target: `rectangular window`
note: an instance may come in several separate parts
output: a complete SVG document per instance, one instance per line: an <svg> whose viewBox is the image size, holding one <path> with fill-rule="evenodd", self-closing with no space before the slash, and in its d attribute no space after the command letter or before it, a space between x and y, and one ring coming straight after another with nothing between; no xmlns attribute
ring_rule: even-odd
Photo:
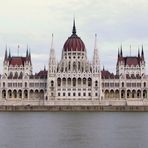
<svg viewBox="0 0 148 148"><path fill-rule="evenodd" d="M58 93L58 96L60 96L60 93Z"/></svg>
<svg viewBox="0 0 148 148"><path fill-rule="evenodd" d="M63 96L65 96L65 93L63 93Z"/></svg>
<svg viewBox="0 0 148 148"><path fill-rule="evenodd" d="M81 93L78 93L78 96L81 96Z"/></svg>

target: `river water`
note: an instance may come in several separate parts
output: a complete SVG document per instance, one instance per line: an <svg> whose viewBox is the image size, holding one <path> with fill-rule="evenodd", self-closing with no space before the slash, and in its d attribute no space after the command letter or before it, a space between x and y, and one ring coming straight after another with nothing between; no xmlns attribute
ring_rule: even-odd
<svg viewBox="0 0 148 148"><path fill-rule="evenodd" d="M11 113L0 113L0 148L148 148L148 113L113 113L83 113L77 112L73 113L69 112L61 113L48 112L38 113L40 112L32 113L20 113L15 112Z"/></svg>

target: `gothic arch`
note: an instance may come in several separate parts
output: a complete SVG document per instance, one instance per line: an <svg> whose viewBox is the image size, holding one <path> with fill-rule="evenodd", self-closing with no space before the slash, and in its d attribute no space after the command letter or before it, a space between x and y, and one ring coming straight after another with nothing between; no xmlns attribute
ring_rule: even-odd
<svg viewBox="0 0 148 148"><path fill-rule="evenodd" d="M24 90L24 98L27 99L28 97L28 90Z"/></svg>
<svg viewBox="0 0 148 148"><path fill-rule="evenodd" d="M8 92L8 98L12 98L12 90L9 89Z"/></svg>

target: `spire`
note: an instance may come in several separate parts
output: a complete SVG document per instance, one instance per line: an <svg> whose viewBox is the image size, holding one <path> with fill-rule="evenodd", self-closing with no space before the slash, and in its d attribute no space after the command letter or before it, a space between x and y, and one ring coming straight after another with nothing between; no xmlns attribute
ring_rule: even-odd
<svg viewBox="0 0 148 148"><path fill-rule="evenodd" d="M31 57L31 49L29 47L28 52L28 56L30 63L31 64L32 64Z"/></svg>
<svg viewBox="0 0 148 148"><path fill-rule="evenodd" d="M138 46L138 58L140 58L140 51Z"/></svg>
<svg viewBox="0 0 148 148"><path fill-rule="evenodd" d="M141 57L144 61L144 56L143 45L142 46Z"/></svg>
<svg viewBox="0 0 148 148"><path fill-rule="evenodd" d="M44 64L44 71L46 71L46 66Z"/></svg>
<svg viewBox="0 0 148 148"><path fill-rule="evenodd" d="M99 55L98 54L97 41L97 34L95 34L95 40L94 45L94 49L93 62L93 66L94 68L93 67L94 72L99 72L100 68Z"/></svg>
<svg viewBox="0 0 148 148"><path fill-rule="evenodd" d="M5 55L4 61L6 61L8 57L7 52L7 46L6 44Z"/></svg>
<svg viewBox="0 0 148 148"><path fill-rule="evenodd" d="M119 48L118 49L118 59L120 57Z"/></svg>
<svg viewBox="0 0 148 148"><path fill-rule="evenodd" d="M11 58L11 52L9 47L9 58Z"/></svg>
<svg viewBox="0 0 148 148"><path fill-rule="evenodd" d="M73 25L72 34L75 35L76 34L76 30L75 21L75 17L73 20Z"/></svg>
<svg viewBox="0 0 148 148"><path fill-rule="evenodd" d="M52 35L51 46L50 50L49 63L49 71L50 73L54 73L56 70L56 60L55 51L53 47L53 33Z"/></svg>
<svg viewBox="0 0 148 148"><path fill-rule="evenodd" d="M122 45L121 43L120 52L120 56L122 57L123 56L122 49Z"/></svg>
<svg viewBox="0 0 148 148"><path fill-rule="evenodd" d="M27 44L26 56L27 57L29 57L28 45Z"/></svg>

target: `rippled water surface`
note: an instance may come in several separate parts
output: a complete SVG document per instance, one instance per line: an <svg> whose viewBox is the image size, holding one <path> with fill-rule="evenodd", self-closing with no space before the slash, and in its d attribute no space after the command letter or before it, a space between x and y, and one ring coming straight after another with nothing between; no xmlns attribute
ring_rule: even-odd
<svg viewBox="0 0 148 148"><path fill-rule="evenodd" d="M148 148L148 113L78 113L80 112L74 113L69 112L65 113L56 113L44 112L42 113L0 113L0 148Z"/></svg>

